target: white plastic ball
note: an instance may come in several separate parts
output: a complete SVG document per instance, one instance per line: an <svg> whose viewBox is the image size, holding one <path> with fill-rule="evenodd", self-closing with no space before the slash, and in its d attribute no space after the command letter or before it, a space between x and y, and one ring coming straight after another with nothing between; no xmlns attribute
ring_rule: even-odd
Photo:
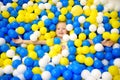
<svg viewBox="0 0 120 80"><path fill-rule="evenodd" d="M92 5L91 4L90 9L96 9L96 5Z"/></svg>
<svg viewBox="0 0 120 80"><path fill-rule="evenodd" d="M14 2L18 2L18 0L11 0Z"/></svg>
<svg viewBox="0 0 120 80"><path fill-rule="evenodd" d="M100 0L94 0L94 4L97 5L100 3Z"/></svg>
<svg viewBox="0 0 120 80"><path fill-rule="evenodd" d="M29 6L32 6L33 4L32 0L31 2L30 0L28 3Z"/></svg>
<svg viewBox="0 0 120 80"><path fill-rule="evenodd" d="M21 44L21 48L22 47L26 48L27 46L27 44Z"/></svg>
<svg viewBox="0 0 120 80"><path fill-rule="evenodd" d="M103 59L102 62L105 66L107 66L109 62L107 61L109 60Z"/></svg>
<svg viewBox="0 0 120 80"><path fill-rule="evenodd" d="M2 68L0 68L0 75L1 77L4 73Z"/></svg>
<svg viewBox="0 0 120 80"><path fill-rule="evenodd" d="M3 70L5 72L3 73L9 74L13 73L13 67L10 65L6 65L8 66L5 66Z"/></svg>
<svg viewBox="0 0 120 80"><path fill-rule="evenodd" d="M50 9L51 8L51 4L50 3L46 3L44 4L46 9Z"/></svg>
<svg viewBox="0 0 120 80"><path fill-rule="evenodd" d="M107 0L100 0L101 5L102 4L105 4L109 1Z"/></svg>
<svg viewBox="0 0 120 80"><path fill-rule="evenodd" d="M83 8L83 10L90 9L88 8L90 7L85 5Z"/></svg>
<svg viewBox="0 0 120 80"><path fill-rule="evenodd" d="M103 73L102 74L102 79L107 80L112 80L112 76L109 72L105 72Z"/></svg>
<svg viewBox="0 0 120 80"><path fill-rule="evenodd" d="M107 10L113 10L114 8L114 4L110 2L105 6L109 9Z"/></svg>
<svg viewBox="0 0 120 80"><path fill-rule="evenodd" d="M119 43L115 43L113 46L113 48L120 48L120 44Z"/></svg>
<svg viewBox="0 0 120 80"><path fill-rule="evenodd" d="M15 51L10 49L11 50L9 50L6 52L6 56L10 58L14 57L15 53Z"/></svg>
<svg viewBox="0 0 120 80"><path fill-rule="evenodd" d="M101 34L105 32L105 31L104 27L98 27L97 32L97 33Z"/></svg>
<svg viewBox="0 0 120 80"><path fill-rule="evenodd" d="M96 69L94 69L91 71L91 75L95 77L97 79L99 79L101 77L101 73L100 70Z"/></svg>
<svg viewBox="0 0 120 80"><path fill-rule="evenodd" d="M21 60L21 57L19 56L13 56L12 61L17 60Z"/></svg>
<svg viewBox="0 0 120 80"><path fill-rule="evenodd" d="M89 30L92 32L95 32L97 29L96 25L93 24L89 26Z"/></svg>
<svg viewBox="0 0 120 80"><path fill-rule="evenodd" d="M115 11L120 11L120 7L119 4L116 4L115 9Z"/></svg>
<svg viewBox="0 0 120 80"><path fill-rule="evenodd" d="M30 35L30 40L33 41L37 41L37 36L33 34Z"/></svg>
<svg viewBox="0 0 120 80"><path fill-rule="evenodd" d="M96 19L98 23L102 23L103 19L103 17L101 16L97 16L97 18Z"/></svg>
<svg viewBox="0 0 120 80"><path fill-rule="evenodd" d="M85 4L86 6L87 1L85 0L80 0L80 4L84 6Z"/></svg>
<svg viewBox="0 0 120 80"><path fill-rule="evenodd" d="M60 60L60 58L56 56L52 58L52 63L55 64L59 64Z"/></svg>
<svg viewBox="0 0 120 80"><path fill-rule="evenodd" d="M94 49L97 51L103 51L104 49L103 45L99 43L97 43L96 45L95 43Z"/></svg>
<svg viewBox="0 0 120 80"><path fill-rule="evenodd" d="M17 68L18 73L22 74L23 73L25 72L27 68L26 67L24 64L20 64Z"/></svg>
<svg viewBox="0 0 120 80"><path fill-rule="evenodd" d="M111 28L111 33L118 33L119 35L119 30L115 28L113 28L112 30Z"/></svg>
<svg viewBox="0 0 120 80"><path fill-rule="evenodd" d="M44 10L45 9L45 5L42 3L39 4L39 9Z"/></svg>
<svg viewBox="0 0 120 80"><path fill-rule="evenodd" d="M49 53L45 53L45 54L42 59L44 59L44 60L48 62L46 63L50 62L50 58L48 54Z"/></svg>
<svg viewBox="0 0 120 80"><path fill-rule="evenodd" d="M49 80L51 77L51 73L49 71L46 71L42 72L41 76L42 80Z"/></svg>
<svg viewBox="0 0 120 80"><path fill-rule="evenodd" d="M26 80L23 74L21 74L17 76L20 80Z"/></svg>
<svg viewBox="0 0 120 80"><path fill-rule="evenodd" d="M43 15L41 19L42 19L43 22L45 20L49 18L45 15Z"/></svg>
<svg viewBox="0 0 120 80"><path fill-rule="evenodd" d="M48 63L48 62L43 59L40 59L39 62L39 66L44 68Z"/></svg>
<svg viewBox="0 0 120 80"><path fill-rule="evenodd" d="M74 33L72 34L70 34L70 40L74 40L73 41L77 39L77 35Z"/></svg>
<svg viewBox="0 0 120 80"><path fill-rule="evenodd" d="M116 58L113 63L114 63L114 65L119 67L120 69L120 58Z"/></svg>
<svg viewBox="0 0 120 80"><path fill-rule="evenodd" d="M0 38L0 46L6 43L6 42L4 38Z"/></svg>
<svg viewBox="0 0 120 80"><path fill-rule="evenodd" d="M11 3L7 3L6 7L8 8L11 7Z"/></svg>
<svg viewBox="0 0 120 80"><path fill-rule="evenodd" d="M59 0L52 0L52 2L56 4L58 1Z"/></svg>
<svg viewBox="0 0 120 80"><path fill-rule="evenodd" d="M24 3L22 6L23 9L27 9L28 5L29 4Z"/></svg>
<svg viewBox="0 0 120 80"><path fill-rule="evenodd" d="M70 38L68 34L64 34L66 35L63 35L63 39L64 41L68 41Z"/></svg>
<svg viewBox="0 0 120 80"><path fill-rule="evenodd" d="M40 32L38 31L34 31L36 32L32 33L38 37L40 36Z"/></svg>
<svg viewBox="0 0 120 80"><path fill-rule="evenodd" d="M99 16L103 17L101 16L103 16L103 12L99 12L98 15Z"/></svg>
<svg viewBox="0 0 120 80"><path fill-rule="evenodd" d="M46 2L48 1L46 0L40 0L45 3Z"/></svg>
<svg viewBox="0 0 120 80"><path fill-rule="evenodd" d="M96 78L92 76L89 76L85 79L88 80L96 80Z"/></svg>
<svg viewBox="0 0 120 80"><path fill-rule="evenodd" d="M68 57L69 53L70 52L66 49L62 50L62 56L67 57Z"/></svg>
<svg viewBox="0 0 120 80"><path fill-rule="evenodd" d="M84 23L85 21L85 17L84 16L80 16L78 19L79 23Z"/></svg>
<svg viewBox="0 0 120 80"><path fill-rule="evenodd" d="M85 79L89 76L90 76L90 72L88 70L84 70L81 72L81 76L84 80Z"/></svg>
<svg viewBox="0 0 120 80"><path fill-rule="evenodd" d="M66 30L69 31L71 31L73 29L73 25L71 24L67 24L66 26Z"/></svg>
<svg viewBox="0 0 120 80"><path fill-rule="evenodd" d="M1 6L1 11L3 11L7 10L7 6Z"/></svg>
<svg viewBox="0 0 120 80"><path fill-rule="evenodd" d="M62 3L61 2L57 2L56 6L57 8L61 8L62 7Z"/></svg>
<svg viewBox="0 0 120 80"><path fill-rule="evenodd" d="M98 27L104 27L104 25L105 24L102 23L98 24Z"/></svg>
<svg viewBox="0 0 120 80"><path fill-rule="evenodd" d="M3 4L0 0L0 7L4 5Z"/></svg>
<svg viewBox="0 0 120 80"><path fill-rule="evenodd" d="M14 70L12 74L14 75L12 76L18 76L20 73L16 70Z"/></svg>

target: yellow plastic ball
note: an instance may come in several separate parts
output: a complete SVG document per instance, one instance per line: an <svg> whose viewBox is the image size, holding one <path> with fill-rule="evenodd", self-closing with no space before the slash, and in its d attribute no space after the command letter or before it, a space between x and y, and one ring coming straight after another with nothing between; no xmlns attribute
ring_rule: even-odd
<svg viewBox="0 0 120 80"><path fill-rule="evenodd" d="M55 31L50 31L50 34L53 39L56 35Z"/></svg>
<svg viewBox="0 0 120 80"><path fill-rule="evenodd" d="M80 5L77 5L73 6L73 8L71 10L72 15L73 13L73 16L78 16L82 14L83 12L83 11Z"/></svg>
<svg viewBox="0 0 120 80"><path fill-rule="evenodd" d="M109 39L110 37L110 33L108 32L104 32L102 36L104 39Z"/></svg>
<svg viewBox="0 0 120 80"><path fill-rule="evenodd" d="M74 5L74 1L73 0L69 0L68 2L70 6L73 6Z"/></svg>
<svg viewBox="0 0 120 80"><path fill-rule="evenodd" d="M77 38L74 42L74 43L76 47L80 47L82 44L82 40L78 39Z"/></svg>
<svg viewBox="0 0 120 80"><path fill-rule="evenodd" d="M118 12L116 11L112 11L110 14L111 18L117 18L118 14Z"/></svg>
<svg viewBox="0 0 120 80"><path fill-rule="evenodd" d="M108 69L108 73L109 71L111 75L114 76L119 74L119 68L116 66L110 66Z"/></svg>
<svg viewBox="0 0 120 80"><path fill-rule="evenodd" d="M94 47L94 45L90 46L89 50L90 48L90 53L94 54L96 51Z"/></svg>
<svg viewBox="0 0 120 80"><path fill-rule="evenodd" d="M2 15L4 18L9 18L10 14L8 11L4 11L3 10Z"/></svg>
<svg viewBox="0 0 120 80"><path fill-rule="evenodd" d="M50 39L51 38L51 34L50 33L46 33L44 37L46 39Z"/></svg>
<svg viewBox="0 0 120 80"><path fill-rule="evenodd" d="M98 11L96 9L92 9L91 12L90 16L95 17L98 15Z"/></svg>
<svg viewBox="0 0 120 80"><path fill-rule="evenodd" d="M120 80L120 73L119 75L115 75L113 79L114 80Z"/></svg>
<svg viewBox="0 0 120 80"><path fill-rule="evenodd" d="M18 27L16 30L17 33L20 34L24 34L25 30L23 27Z"/></svg>
<svg viewBox="0 0 120 80"><path fill-rule="evenodd" d="M13 23L11 22L15 21L15 18L13 17L9 17L9 20L8 18L9 23Z"/></svg>
<svg viewBox="0 0 120 80"><path fill-rule="evenodd" d="M25 18L24 17L23 15L18 15L16 19L17 22L23 22Z"/></svg>
<svg viewBox="0 0 120 80"><path fill-rule="evenodd" d="M67 6L67 10L70 12L72 8L72 6Z"/></svg>
<svg viewBox="0 0 120 80"><path fill-rule="evenodd" d="M41 71L40 67L34 67L32 70L33 73L36 74L41 74L42 73L42 69Z"/></svg>
<svg viewBox="0 0 120 80"><path fill-rule="evenodd" d="M48 18L53 19L54 18L54 14L51 12L49 13L48 14Z"/></svg>
<svg viewBox="0 0 120 80"><path fill-rule="evenodd" d="M32 50L33 51L35 46L33 45L35 44L28 44L27 46L27 50Z"/></svg>
<svg viewBox="0 0 120 80"><path fill-rule="evenodd" d="M78 47L77 50L77 54L82 54L82 47Z"/></svg>
<svg viewBox="0 0 120 80"><path fill-rule="evenodd" d="M91 57L87 57L86 59L85 57L85 65L88 66L92 66L94 61L93 60Z"/></svg>
<svg viewBox="0 0 120 80"><path fill-rule="evenodd" d="M59 77L57 80L65 80L63 77Z"/></svg>
<svg viewBox="0 0 120 80"><path fill-rule="evenodd" d="M52 57L57 56L58 53L54 50L50 50L49 55L50 58L54 58Z"/></svg>
<svg viewBox="0 0 120 80"><path fill-rule="evenodd" d="M85 8L84 13L86 16L90 16L91 10L90 9L86 9Z"/></svg>
<svg viewBox="0 0 120 80"><path fill-rule="evenodd" d="M32 13L33 11L33 7L32 6L28 6L27 8L27 12Z"/></svg>
<svg viewBox="0 0 120 80"><path fill-rule="evenodd" d="M39 20L38 25L40 28L43 27L44 27L44 22L42 21L40 21Z"/></svg>
<svg viewBox="0 0 120 80"><path fill-rule="evenodd" d="M82 53L84 54L88 54L90 50L88 46L83 46L82 49Z"/></svg>
<svg viewBox="0 0 120 80"><path fill-rule="evenodd" d="M42 11L38 8L37 8L35 9L34 10L35 14L39 15L41 12Z"/></svg>
<svg viewBox="0 0 120 80"><path fill-rule="evenodd" d="M57 44L55 45L54 45L53 49L58 53L60 53L62 49L61 45Z"/></svg>
<svg viewBox="0 0 120 80"><path fill-rule="evenodd" d="M40 29L40 33L43 34L45 34L47 31L46 27L41 27Z"/></svg>
<svg viewBox="0 0 120 80"><path fill-rule="evenodd" d="M104 16L110 17L110 13L108 12L104 12L104 14L103 12Z"/></svg>
<svg viewBox="0 0 120 80"><path fill-rule="evenodd" d="M119 38L119 34L117 33L111 33L110 37L110 41L111 40L115 42L117 42Z"/></svg>
<svg viewBox="0 0 120 80"><path fill-rule="evenodd" d="M37 39L41 40L45 40L44 35L39 35L41 36Z"/></svg>
<svg viewBox="0 0 120 80"><path fill-rule="evenodd" d="M0 67L4 66L3 65L3 59L0 58Z"/></svg>
<svg viewBox="0 0 120 80"><path fill-rule="evenodd" d="M120 22L118 21L113 21L112 23L112 27L115 28L119 28L120 26Z"/></svg>
<svg viewBox="0 0 120 80"><path fill-rule="evenodd" d="M63 15L67 14L68 11L67 8L63 7L61 10L61 12Z"/></svg>
<svg viewBox="0 0 120 80"><path fill-rule="evenodd" d="M35 0L35 2L39 2L41 0Z"/></svg>
<svg viewBox="0 0 120 80"><path fill-rule="evenodd" d="M13 64L12 63L12 60L10 59L5 59L3 62L4 66L9 65Z"/></svg>
<svg viewBox="0 0 120 80"><path fill-rule="evenodd" d="M80 63L84 63L86 57L83 55L77 55L76 57L76 61L78 61Z"/></svg>
<svg viewBox="0 0 120 80"><path fill-rule="evenodd" d="M15 8L19 5L15 2L14 2L10 5L14 8Z"/></svg>
<svg viewBox="0 0 120 80"><path fill-rule="evenodd" d="M47 39L46 43L48 46L52 46L54 43L53 39Z"/></svg>
<svg viewBox="0 0 120 80"><path fill-rule="evenodd" d="M67 58L63 57L60 59L60 64L65 66L69 64L69 60Z"/></svg>
<svg viewBox="0 0 120 80"><path fill-rule="evenodd" d="M15 51L16 49L16 47L14 46L12 46L9 48Z"/></svg>
<svg viewBox="0 0 120 80"><path fill-rule="evenodd" d="M34 60L37 59L37 53L33 51L30 51L28 55L30 57Z"/></svg>
<svg viewBox="0 0 120 80"><path fill-rule="evenodd" d="M81 40L85 40L86 38L86 37L85 33L80 33L79 36L80 41Z"/></svg>
<svg viewBox="0 0 120 80"><path fill-rule="evenodd" d="M60 15L59 17L59 21L66 21L66 19L65 15Z"/></svg>
<svg viewBox="0 0 120 80"><path fill-rule="evenodd" d="M89 35L89 39L91 39L91 40L95 38L96 37L96 33L95 32L91 32Z"/></svg>
<svg viewBox="0 0 120 80"><path fill-rule="evenodd" d="M1 54L1 59L7 59L6 53L4 52L2 53Z"/></svg>
<svg viewBox="0 0 120 80"><path fill-rule="evenodd" d="M31 22L37 18L37 15L34 13L32 13L30 14L28 20L29 18L29 22Z"/></svg>

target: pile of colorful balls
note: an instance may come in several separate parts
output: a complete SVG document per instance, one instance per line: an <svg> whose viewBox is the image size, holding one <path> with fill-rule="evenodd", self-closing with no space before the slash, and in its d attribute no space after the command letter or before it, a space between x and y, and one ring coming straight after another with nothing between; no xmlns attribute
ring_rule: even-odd
<svg viewBox="0 0 120 80"><path fill-rule="evenodd" d="M120 0L0 0L0 80L120 80L120 4ZM68 34L64 35L63 39L67 42L68 49L61 50L61 42L60 38L56 37L56 24L59 22L66 22L66 27ZM45 40L48 42L44 45L26 44L17 44L11 39L18 39L18 36L21 36L22 39L27 40L35 41L40 40ZM102 45L101 41L106 40L104 39L109 39L115 43L111 46L106 46ZM93 45L88 40L88 39L93 40Z"/></svg>

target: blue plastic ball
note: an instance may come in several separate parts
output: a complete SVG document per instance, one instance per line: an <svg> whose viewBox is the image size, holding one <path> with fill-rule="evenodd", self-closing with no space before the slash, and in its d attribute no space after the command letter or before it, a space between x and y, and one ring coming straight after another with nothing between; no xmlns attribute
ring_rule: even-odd
<svg viewBox="0 0 120 80"><path fill-rule="evenodd" d="M93 68L98 68L99 69L103 67L103 63L99 60L95 60L93 66L95 67Z"/></svg>
<svg viewBox="0 0 120 80"><path fill-rule="evenodd" d="M39 75L41 74L34 74L32 78L32 80L42 80L41 76Z"/></svg>
<svg viewBox="0 0 120 80"><path fill-rule="evenodd" d="M119 58L120 56L120 48L115 48L112 50L112 54L115 58Z"/></svg>
<svg viewBox="0 0 120 80"><path fill-rule="evenodd" d="M120 11L118 11L118 17L120 17Z"/></svg>
<svg viewBox="0 0 120 80"><path fill-rule="evenodd" d="M75 80L82 80L81 76L79 75L74 74L72 79Z"/></svg>
<svg viewBox="0 0 120 80"><path fill-rule="evenodd" d="M19 5L16 7L16 10L17 12L23 8Z"/></svg>
<svg viewBox="0 0 120 80"><path fill-rule="evenodd" d="M42 58L44 56L45 52L41 49L37 51L37 54L39 58Z"/></svg>
<svg viewBox="0 0 120 80"><path fill-rule="evenodd" d="M3 18L2 14L1 13L0 16L0 22Z"/></svg>
<svg viewBox="0 0 120 80"><path fill-rule="evenodd" d="M68 19L72 19L72 14L70 12L66 14L66 18Z"/></svg>
<svg viewBox="0 0 120 80"><path fill-rule="evenodd" d="M89 65L86 69L91 72L94 68L95 67L90 66Z"/></svg>
<svg viewBox="0 0 120 80"><path fill-rule="evenodd" d="M47 12L44 10L42 10L40 14L40 16L47 15Z"/></svg>
<svg viewBox="0 0 120 80"><path fill-rule="evenodd" d="M88 40L84 40L82 43L83 46L90 46L90 42Z"/></svg>
<svg viewBox="0 0 120 80"><path fill-rule="evenodd" d="M110 22L109 21L109 18L107 16L103 16L103 21L101 22L106 23Z"/></svg>
<svg viewBox="0 0 120 80"><path fill-rule="evenodd" d="M109 23L105 23L104 25L105 31L110 31L112 28L111 24Z"/></svg>
<svg viewBox="0 0 120 80"><path fill-rule="evenodd" d="M112 51L112 47L107 47L107 46L104 48L105 52L111 52Z"/></svg>
<svg viewBox="0 0 120 80"><path fill-rule="evenodd" d="M55 16L52 20L53 25L54 24L57 24L58 22L58 18L56 17Z"/></svg>
<svg viewBox="0 0 120 80"><path fill-rule="evenodd" d="M67 46L69 46L67 47L74 46L74 41L70 40L67 42Z"/></svg>
<svg viewBox="0 0 120 80"><path fill-rule="evenodd" d="M50 19L46 19L44 22L45 26L50 26L51 24L51 20Z"/></svg>
<svg viewBox="0 0 120 80"><path fill-rule="evenodd" d="M90 57L94 59L95 55L91 53L89 53L85 55L87 56L85 57Z"/></svg>
<svg viewBox="0 0 120 80"><path fill-rule="evenodd" d="M12 15L10 16L17 17L18 16L18 12L16 10L12 10L10 14Z"/></svg>
<svg viewBox="0 0 120 80"><path fill-rule="evenodd" d="M109 66L113 65L114 59L111 59L109 62Z"/></svg>
<svg viewBox="0 0 120 80"><path fill-rule="evenodd" d="M30 40L30 38L31 32L26 32L25 34L24 32L23 39L26 40Z"/></svg>
<svg viewBox="0 0 120 80"><path fill-rule="evenodd" d="M12 7L10 7L6 10L10 13L15 9Z"/></svg>
<svg viewBox="0 0 120 80"><path fill-rule="evenodd" d="M54 68L54 66L49 64L45 67L45 70L51 72Z"/></svg>
<svg viewBox="0 0 120 80"><path fill-rule="evenodd" d="M53 5L52 5L50 9L50 11L52 11L54 13L58 12L57 11L57 7Z"/></svg>
<svg viewBox="0 0 120 80"><path fill-rule="evenodd" d="M0 30L2 32L6 34L7 34L8 30L8 28L6 27L2 27Z"/></svg>
<svg viewBox="0 0 120 80"><path fill-rule="evenodd" d="M70 48L69 46L69 51L70 55L75 55L76 53L76 47L72 46Z"/></svg>
<svg viewBox="0 0 120 80"><path fill-rule="evenodd" d="M76 27L80 27L80 23L78 21L74 21L73 24L74 29Z"/></svg>
<svg viewBox="0 0 120 80"><path fill-rule="evenodd" d="M79 26L74 28L74 33L78 35L79 34L81 33L81 28Z"/></svg>
<svg viewBox="0 0 120 80"><path fill-rule="evenodd" d="M16 33L13 29L9 29L11 30L8 30L8 36L11 38L17 38L18 36L17 31Z"/></svg>
<svg viewBox="0 0 120 80"><path fill-rule="evenodd" d="M93 40L93 42L94 44L101 43L102 39L101 37L96 36Z"/></svg>
<svg viewBox="0 0 120 80"><path fill-rule="evenodd" d="M104 10L104 6L102 4L98 4L100 5L97 5L97 8L98 12L102 12Z"/></svg>
<svg viewBox="0 0 120 80"><path fill-rule="evenodd" d="M32 79L33 75L33 72L30 70L26 70L24 73L25 80L26 78L27 80L30 79L28 80Z"/></svg>
<svg viewBox="0 0 120 80"><path fill-rule="evenodd" d="M21 80L17 77L13 77L9 80Z"/></svg>
<svg viewBox="0 0 120 80"><path fill-rule="evenodd" d="M67 19L66 25L67 24L73 24L73 21L71 19Z"/></svg>
<svg viewBox="0 0 120 80"><path fill-rule="evenodd" d="M60 17L58 16L62 13L60 11L56 11L58 12L55 12L55 16L58 17Z"/></svg>
<svg viewBox="0 0 120 80"><path fill-rule="evenodd" d="M78 20L79 16L75 16L74 18L74 22L77 21L78 23Z"/></svg>
<svg viewBox="0 0 120 80"><path fill-rule="evenodd" d="M55 37L54 40L54 44L60 44L61 42L61 41L59 37Z"/></svg>
<svg viewBox="0 0 120 80"><path fill-rule="evenodd" d="M105 55L105 53L103 52L96 52L95 56L97 56L95 57L101 60L104 59Z"/></svg>
<svg viewBox="0 0 120 80"><path fill-rule="evenodd" d="M14 60L12 63L13 68L16 68L22 63L21 60Z"/></svg>
<svg viewBox="0 0 120 80"><path fill-rule="evenodd" d="M7 74L3 75L0 79L1 80L9 80L13 77L12 76L11 74Z"/></svg>
<svg viewBox="0 0 120 80"><path fill-rule="evenodd" d="M52 77L58 78L61 74L61 73L60 69L56 68L54 68L51 72Z"/></svg>
<svg viewBox="0 0 120 80"><path fill-rule="evenodd" d="M68 5L68 1L66 0L62 0L64 1L60 1L62 2L62 6L65 7L69 6Z"/></svg>
<svg viewBox="0 0 120 80"><path fill-rule="evenodd" d="M49 52L50 48L48 47L50 46L44 45L43 44L42 49L44 52Z"/></svg>
<svg viewBox="0 0 120 80"><path fill-rule="evenodd" d="M74 0L74 5L80 5L80 4L79 0Z"/></svg>
<svg viewBox="0 0 120 80"><path fill-rule="evenodd" d="M2 0L3 4L6 5L8 3L12 3L12 0Z"/></svg>
<svg viewBox="0 0 120 80"><path fill-rule="evenodd" d="M11 27L15 29L20 26L18 22L15 21L11 23Z"/></svg>
<svg viewBox="0 0 120 80"><path fill-rule="evenodd" d="M0 47L2 52L7 52L5 51L9 50L9 46L6 44L2 44L4 45L0 45L2 46Z"/></svg>
<svg viewBox="0 0 120 80"><path fill-rule="evenodd" d="M51 26L50 24L49 30L54 31L56 30L56 27L53 23Z"/></svg>
<svg viewBox="0 0 120 80"><path fill-rule="evenodd" d="M111 52L106 52L105 55L105 59L110 60L114 58Z"/></svg>
<svg viewBox="0 0 120 80"><path fill-rule="evenodd" d="M60 70L63 75L64 71L68 70L67 69L66 66L61 65L60 64L58 68L60 69Z"/></svg>
<svg viewBox="0 0 120 80"><path fill-rule="evenodd" d="M34 49L36 52L42 48L41 45L36 45Z"/></svg>
<svg viewBox="0 0 120 80"><path fill-rule="evenodd" d="M27 56L28 52L27 49L26 49L22 47L18 47L17 49L16 47L16 52L21 56L19 57L23 57Z"/></svg>
<svg viewBox="0 0 120 80"><path fill-rule="evenodd" d="M7 40L5 41L9 43L11 40L9 36L5 36L4 39Z"/></svg>
<svg viewBox="0 0 120 80"><path fill-rule="evenodd" d="M32 67L34 63L34 60L32 58L28 57L26 59L25 57L24 64L28 67Z"/></svg>
<svg viewBox="0 0 120 80"><path fill-rule="evenodd" d="M91 22L85 22L84 21L83 26L85 29L89 29L90 23Z"/></svg>
<svg viewBox="0 0 120 80"><path fill-rule="evenodd" d="M67 80L71 80L73 76L72 72L70 70L66 70L63 74L64 79Z"/></svg>

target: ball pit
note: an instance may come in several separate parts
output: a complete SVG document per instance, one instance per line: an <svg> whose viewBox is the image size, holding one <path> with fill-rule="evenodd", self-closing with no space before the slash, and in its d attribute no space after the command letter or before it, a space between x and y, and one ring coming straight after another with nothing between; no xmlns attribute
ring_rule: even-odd
<svg viewBox="0 0 120 80"><path fill-rule="evenodd" d="M0 0L0 80L119 80L120 78L120 9L119 0ZM61 37L57 36L57 26L59 22L65 22L66 24L64 29L68 32L65 34ZM104 45L102 42L105 40L111 40L114 44L110 46ZM19 40L20 36L23 40L19 43L14 42ZM27 44L23 43L26 42ZM29 43L30 40L30 45ZM105 42L108 43L110 42Z"/></svg>

